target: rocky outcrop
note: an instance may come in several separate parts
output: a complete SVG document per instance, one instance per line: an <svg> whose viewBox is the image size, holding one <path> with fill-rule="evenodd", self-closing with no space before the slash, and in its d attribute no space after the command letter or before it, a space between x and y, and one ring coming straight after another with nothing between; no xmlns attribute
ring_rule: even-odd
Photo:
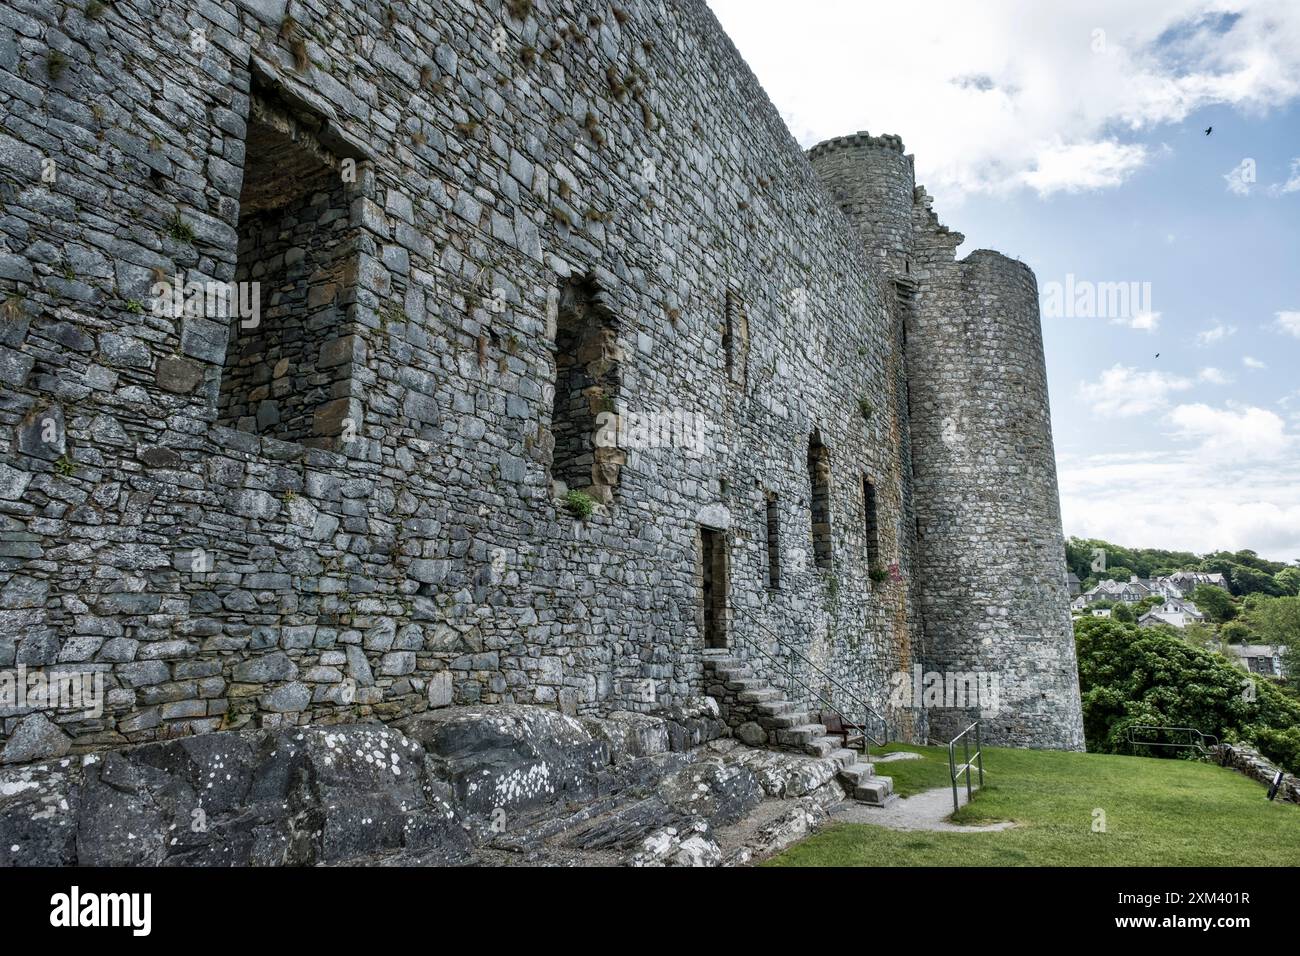
<svg viewBox="0 0 1300 956"><path fill-rule="evenodd" d="M333 728L218 733L5 771L0 776L0 863L8 865L241 865L280 866L337 862L386 850L418 849L449 863L464 859L472 846L448 784L427 772L423 750L408 738L377 723Z"/></svg>
<svg viewBox="0 0 1300 956"><path fill-rule="evenodd" d="M772 840L756 825L739 837L724 836L776 801L799 796L804 833L820 807L843 798L831 760L753 750L723 738L713 702L705 699L655 715L614 715L607 719L569 717L557 711L524 705L450 709L397 727L374 723L330 727L223 732L0 770L0 865L202 866L273 866L371 862L437 865L476 863L626 863L632 865L712 865L748 862Z"/></svg>

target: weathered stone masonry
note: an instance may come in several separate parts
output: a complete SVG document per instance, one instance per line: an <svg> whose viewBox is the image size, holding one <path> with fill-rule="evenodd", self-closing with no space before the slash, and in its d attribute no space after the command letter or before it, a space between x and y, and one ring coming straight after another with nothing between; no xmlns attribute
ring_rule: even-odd
<svg viewBox="0 0 1300 956"><path fill-rule="evenodd" d="M703 528L717 532L727 606L709 609L729 636L799 649L883 707L889 675L916 662L989 666L1017 687L1003 739L1038 745L1081 746L1040 339L1029 271L984 252L955 263L956 238L932 221L899 145L816 149L810 164L701 0L603 4L237 0L122 0L105 6L12 0L0 12L0 669L102 671L109 692L103 716L47 711L59 731L32 724L32 707L0 713L0 731L83 750L235 727L394 719L446 704L533 702L581 713L650 709L704 690ZM177 273L189 283L261 280L261 325L248 330L231 315L153 309L154 286ZM602 411L703 421L707 441L596 449L571 441ZM878 561L898 574L871 580L865 482L875 488ZM811 436L829 481L812 527ZM575 519L560 494L585 488L597 510ZM902 736L925 733L923 713L891 713ZM556 409L583 428L555 430Z"/></svg>

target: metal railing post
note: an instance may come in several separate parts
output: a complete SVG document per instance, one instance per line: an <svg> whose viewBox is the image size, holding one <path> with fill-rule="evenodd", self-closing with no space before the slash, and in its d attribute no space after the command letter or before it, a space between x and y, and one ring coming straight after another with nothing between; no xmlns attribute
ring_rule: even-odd
<svg viewBox="0 0 1300 956"><path fill-rule="evenodd" d="M969 747L970 739L967 733L963 738L965 773L968 802L973 798L970 768L970 754Z"/></svg>
<svg viewBox="0 0 1300 956"><path fill-rule="evenodd" d="M957 781L957 774L955 766L955 748L956 738L949 742L949 762L951 782L953 794L954 814L960 809Z"/></svg>
<svg viewBox="0 0 1300 956"><path fill-rule="evenodd" d="M980 780L980 788L984 789L984 777L980 725L977 721L975 726L976 734L976 741Z"/></svg>

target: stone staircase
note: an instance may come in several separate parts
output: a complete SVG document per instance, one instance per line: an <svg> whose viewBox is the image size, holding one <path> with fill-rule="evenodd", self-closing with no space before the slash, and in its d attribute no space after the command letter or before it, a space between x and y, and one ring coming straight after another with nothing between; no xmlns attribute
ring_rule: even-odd
<svg viewBox="0 0 1300 956"><path fill-rule="evenodd" d="M838 776L849 795L867 805L884 807L895 799L890 778L876 775L874 766L859 751L843 747L840 737L832 735L807 707L790 702L783 691L773 687L764 679L755 675L750 665L723 651L706 651L704 662L707 693L719 701L724 719L738 739L750 746L765 746L835 761L839 767Z"/></svg>

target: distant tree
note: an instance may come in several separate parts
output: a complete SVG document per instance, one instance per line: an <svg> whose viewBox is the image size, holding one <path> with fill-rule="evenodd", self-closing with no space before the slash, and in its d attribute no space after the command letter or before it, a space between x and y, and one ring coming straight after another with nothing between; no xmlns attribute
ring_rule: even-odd
<svg viewBox="0 0 1300 956"><path fill-rule="evenodd" d="M1284 595L1291 596L1300 595L1300 567L1287 567L1278 572L1274 577L1275 582Z"/></svg>
<svg viewBox="0 0 1300 956"><path fill-rule="evenodd" d="M1223 623L1234 619L1238 613L1230 593L1216 586L1201 584L1195 588L1190 597L1191 601L1214 622Z"/></svg>
<svg viewBox="0 0 1300 956"><path fill-rule="evenodd" d="M1219 637L1225 642L1231 644L1248 644L1253 642L1254 635L1249 626L1240 620L1232 620L1222 625L1219 630Z"/></svg>
<svg viewBox="0 0 1300 956"><path fill-rule="evenodd" d="M1214 628L1200 623L1190 623L1183 628L1180 636L1187 643L1194 647L1205 650L1215 650L1219 643L1218 636Z"/></svg>
<svg viewBox="0 0 1300 956"><path fill-rule="evenodd" d="M1134 611L1128 604L1120 603L1114 607L1112 615L1115 620L1128 624L1135 623L1136 617Z"/></svg>
<svg viewBox="0 0 1300 956"><path fill-rule="evenodd" d="M1252 741L1271 759L1282 761L1292 773L1300 770L1294 759L1289 731L1300 726L1300 705L1266 681L1256 681L1253 696L1241 693L1246 676L1217 653L1196 648L1161 628L1140 628L1115 621L1084 617L1075 626L1087 748L1093 752L1130 753L1129 729L1137 725L1193 727L1229 742Z"/></svg>
<svg viewBox="0 0 1300 956"><path fill-rule="evenodd" d="M1154 607L1162 603L1166 599L1160 595L1151 595L1137 603L1134 609L1135 613L1139 616Z"/></svg>
<svg viewBox="0 0 1300 956"><path fill-rule="evenodd" d="M1232 568L1231 579L1236 593L1243 595L1254 593L1261 593L1273 596L1280 596L1282 591L1273 577L1271 573L1244 565L1237 565Z"/></svg>

